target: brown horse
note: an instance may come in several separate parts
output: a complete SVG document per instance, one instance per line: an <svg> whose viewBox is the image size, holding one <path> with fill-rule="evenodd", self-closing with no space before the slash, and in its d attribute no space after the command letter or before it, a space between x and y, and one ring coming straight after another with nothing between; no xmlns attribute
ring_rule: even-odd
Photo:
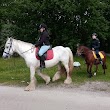
<svg viewBox="0 0 110 110"><path fill-rule="evenodd" d="M95 59L93 54L92 49L91 51L88 47L84 46L80 46L77 48L77 52L78 56L81 55L83 55L86 63L87 65L87 71L89 75L89 77L92 77L93 76L91 72L93 64L94 65L96 65L96 69L94 74L95 76L98 68L98 64L100 64L100 63L99 59ZM103 62L102 67L104 71L104 75L105 73L105 69L107 69L106 64L106 56L104 52L103 51L99 51L103 54L104 58L102 60Z"/></svg>

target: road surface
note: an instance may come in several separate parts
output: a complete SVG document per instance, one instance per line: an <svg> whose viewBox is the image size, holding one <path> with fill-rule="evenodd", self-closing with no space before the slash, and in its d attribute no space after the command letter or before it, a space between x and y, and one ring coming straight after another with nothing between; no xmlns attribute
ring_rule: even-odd
<svg viewBox="0 0 110 110"><path fill-rule="evenodd" d="M108 94L103 92L99 92L83 91L72 88L72 89L59 88L55 87L53 88L36 88L36 90L35 91L27 92L26 90L25 92L23 87L16 87L0 86L0 110L110 110L110 94Z"/></svg>

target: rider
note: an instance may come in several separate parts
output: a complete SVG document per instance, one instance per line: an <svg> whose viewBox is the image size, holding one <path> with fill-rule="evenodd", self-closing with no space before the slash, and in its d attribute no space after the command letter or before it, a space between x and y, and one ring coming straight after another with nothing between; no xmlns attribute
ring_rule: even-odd
<svg viewBox="0 0 110 110"><path fill-rule="evenodd" d="M38 47L39 45L40 49L38 53L38 54L40 58L40 66L41 68L45 68L45 64L44 59L45 61L44 53L50 48L49 35L47 30L47 26L45 24L41 24L39 27L40 32L40 36L36 44L35 43L35 47Z"/></svg>
<svg viewBox="0 0 110 110"><path fill-rule="evenodd" d="M97 39L97 34L95 33L93 33L92 36L91 49L96 52L96 55L99 60L101 64L103 64L102 60L99 54L100 42L98 38Z"/></svg>

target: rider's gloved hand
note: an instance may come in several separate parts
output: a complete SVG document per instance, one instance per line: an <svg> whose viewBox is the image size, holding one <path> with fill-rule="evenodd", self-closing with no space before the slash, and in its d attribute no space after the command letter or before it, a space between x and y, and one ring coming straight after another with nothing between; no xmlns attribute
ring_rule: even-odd
<svg viewBox="0 0 110 110"><path fill-rule="evenodd" d="M37 47L39 46L37 42L34 46Z"/></svg>

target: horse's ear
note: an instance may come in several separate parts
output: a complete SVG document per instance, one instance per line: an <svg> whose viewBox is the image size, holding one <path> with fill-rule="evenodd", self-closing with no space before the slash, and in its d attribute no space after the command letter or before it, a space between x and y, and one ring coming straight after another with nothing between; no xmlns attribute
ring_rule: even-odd
<svg viewBox="0 0 110 110"><path fill-rule="evenodd" d="M13 37L7 37L7 39L11 39Z"/></svg>
<svg viewBox="0 0 110 110"><path fill-rule="evenodd" d="M10 41L11 40L14 38L10 37Z"/></svg>
<svg viewBox="0 0 110 110"><path fill-rule="evenodd" d="M81 44L77 43L77 47L81 46L79 45Z"/></svg>

